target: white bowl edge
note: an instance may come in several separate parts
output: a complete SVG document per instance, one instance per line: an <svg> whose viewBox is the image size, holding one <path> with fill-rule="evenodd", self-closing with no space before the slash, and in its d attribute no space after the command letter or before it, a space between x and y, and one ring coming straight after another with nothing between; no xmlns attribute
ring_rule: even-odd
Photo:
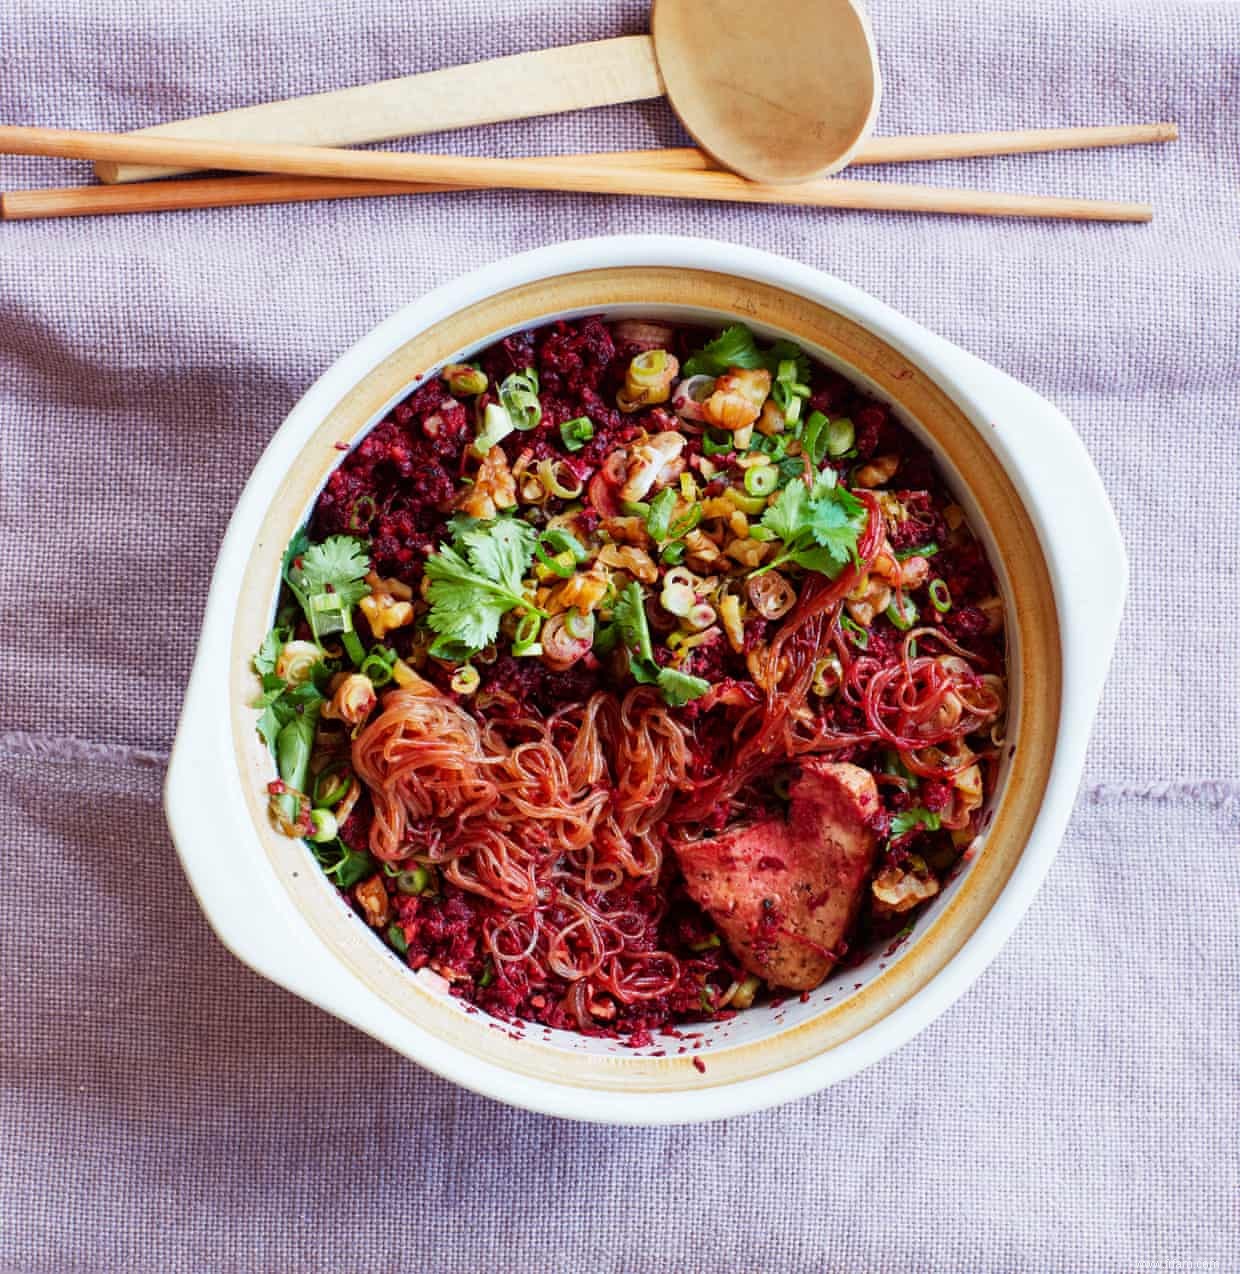
<svg viewBox="0 0 1240 1274"><path fill-rule="evenodd" d="M448 1079L498 1100L546 1113L610 1123L663 1124L715 1119L780 1104L844 1079L903 1044L964 993L1009 937L1047 872L1071 812L1093 715L1117 634L1126 589L1127 563L1115 520L1097 472L1067 419L1033 391L840 280L764 252L712 241L661 236L633 236L559 244L509 258L440 287L406 307L362 338L308 390L273 438L244 490L222 546L169 772L164 803L181 860L200 903L224 944L256 971L355 1025ZM343 969L294 908L248 826L226 715L220 711L221 688L228 685L231 626L246 558L275 485L321 419L356 381L419 330L489 294L551 275L621 265L697 267L761 281L819 300L878 333L928 371L979 424L991 423L996 451L1024 497L1044 546L1060 613L1061 630L1078 635L1064 654L1063 707L1050 783L1025 852L987 918L946 968L908 1002L849 1042L767 1078L685 1093L628 1095L531 1080L457 1050L402 1018Z"/></svg>

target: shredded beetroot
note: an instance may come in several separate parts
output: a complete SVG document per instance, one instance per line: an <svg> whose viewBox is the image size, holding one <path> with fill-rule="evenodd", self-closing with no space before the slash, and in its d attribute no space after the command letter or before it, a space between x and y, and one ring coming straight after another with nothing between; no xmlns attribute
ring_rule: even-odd
<svg viewBox="0 0 1240 1274"><path fill-rule="evenodd" d="M542 417L532 430L512 432L499 443L510 466L549 459L584 486L576 525L587 535L621 513L620 482L603 467L611 454L644 435L684 428L684 459L707 499L741 486L743 450L704 456L702 425L686 426L670 414L671 403L624 413L616 403L631 357L646 346L617 338L609 322L591 317L510 334L476 356L490 383L481 396L455 398L435 376L395 406L335 468L318 498L309 527L313 540L346 533L366 539L377 574L409 585L418 600L424 562L449 537L448 520L479 460L471 447L483 409L511 373L537 371ZM453 994L502 1020L621 1037L637 1048L679 1023L730 1018L729 996L748 975L709 917L688 897L675 854L667 851L653 877L629 876L584 899L601 916L618 915L628 956L671 954L680 971L653 995L602 994L585 1003L574 981L521 959L498 959L479 936L509 917L491 898L452 883L442 872L443 820L428 818L407 827L407 842L432 869L425 893L403 893L396 873L380 873L343 891L363 916L376 914L358 893L381 878L389 907L380 931L414 970L430 968L448 980ZM967 532L953 533L943 515L952 500L929 452L900 426L893 411L832 370L813 365L805 411L852 419L856 439L849 455L829 461L847 487L859 467L884 455L900 459L890 490L902 513L878 513L891 551L904 557L934 543L928 578L907 589L933 656L950 640L966 646L980 667L1003 671L1003 637L980 604L995 595L995 577L981 545ZM837 652L853 680L807 699L832 761L855 763L877 777L879 798L867 824L884 837L893 815L917 808L950 817L955 789L933 766L912 778L889 767L894 745L873 730L932 690L895 676L906 657L906 635L879 609L859 643L844 627L805 635ZM768 700L751 667L785 625L749 613L739 652L718 628L675 665L712 685L707 695L678 708L699 792L724 777L739 744L756 729ZM613 654L590 654L558 672L537 658L515 657L504 646L477 659L478 687L469 698L452 691L453 667L432 660L417 662L422 676L496 729L532 718L542 720L614 687L628 665ZM693 817L704 838L752 819L787 818L787 785L802 757L797 754L770 756L741 787L705 802ZM879 854L874 870L919 855L949 870L958 858L949 827L918 829ZM910 914L885 915L866 905L839 951L852 963L908 925ZM341 842L358 850L370 843L376 815L370 792L364 789L340 829ZM771 898L752 941L758 952L788 938L785 908ZM648 601L657 665L670 665L674 657L662 640L677 623ZM680 327L670 344L682 363L716 333ZM590 420L594 436L574 451L566 446L560 426L582 415ZM576 914L538 900L546 924L572 933ZM384 638L395 652L414 661L414 629L406 626ZM952 599L946 612L936 610L926 589L939 580ZM891 683L888 698L878 703L865 689L881 675ZM572 749L574 729L556 725L555 748ZM810 755L825 749L806 725L800 737ZM783 859L767 855L758 869L783 870ZM537 527L552 509L525 511ZM357 627L366 639L371 631L359 613ZM829 891L809 904L826 906Z"/></svg>

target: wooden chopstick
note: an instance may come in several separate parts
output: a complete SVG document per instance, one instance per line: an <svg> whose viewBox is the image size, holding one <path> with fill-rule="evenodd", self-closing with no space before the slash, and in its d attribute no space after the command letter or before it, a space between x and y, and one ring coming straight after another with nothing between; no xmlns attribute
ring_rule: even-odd
<svg viewBox="0 0 1240 1274"><path fill-rule="evenodd" d="M150 182L127 186L92 186L19 191L0 195L0 221L115 214L435 193L469 189L458 185L358 181L342 179L261 175ZM765 202L838 208L996 216L1132 222L1149 222L1154 212L1149 204L972 191L926 186L851 180L759 188L775 196ZM688 196L701 199L729 199L727 194L699 191ZM639 182L626 188L624 194L642 193ZM641 171L630 167L626 171L640 180Z"/></svg>
<svg viewBox="0 0 1240 1274"><path fill-rule="evenodd" d="M709 159L694 150L627 152L621 157L582 156L499 159L361 151L338 148L237 145L118 134L0 127L0 152L316 176L334 179L331 188L299 182L282 198L279 185L267 178L214 180L204 192L205 180L159 184L163 194L132 186L107 199L107 191L24 191L2 197L4 219L262 202L407 193L427 188L504 188L575 191L833 207L1147 222L1153 213L1147 204L1034 196L857 181L822 181L786 186L761 185L711 167ZM1038 130L1024 134L954 134L929 138L877 139L896 158L995 153L1063 147L1071 133L1077 146L1173 139L1175 125L1142 125L1120 130ZM894 162L876 157L867 162Z"/></svg>

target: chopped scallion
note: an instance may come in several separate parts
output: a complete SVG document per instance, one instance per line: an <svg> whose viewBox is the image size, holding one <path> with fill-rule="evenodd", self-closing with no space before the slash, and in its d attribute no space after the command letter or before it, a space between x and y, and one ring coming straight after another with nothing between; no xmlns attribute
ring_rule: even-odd
<svg viewBox="0 0 1240 1274"><path fill-rule="evenodd" d="M587 416L580 416L563 422L560 426L561 438L566 449L573 452L581 450L587 442L593 439L595 432L592 421Z"/></svg>
<svg viewBox="0 0 1240 1274"><path fill-rule="evenodd" d="M945 613L951 609L952 601L949 589L944 580L937 578L931 581L928 590L930 600L936 611L940 613Z"/></svg>
<svg viewBox="0 0 1240 1274"><path fill-rule="evenodd" d="M829 422L826 433L826 450L828 455L834 458L842 457L851 450L855 443L856 432L854 423L848 417L842 417Z"/></svg>
<svg viewBox="0 0 1240 1274"><path fill-rule="evenodd" d="M745 471L744 484L746 491L753 496L766 496L775 490L778 484L779 473L777 468L772 465L753 466Z"/></svg>
<svg viewBox="0 0 1240 1274"><path fill-rule="evenodd" d="M895 599L887 606L885 613L892 624L901 631L907 631L913 627L919 617L918 608L911 598L904 597L902 606L898 605Z"/></svg>

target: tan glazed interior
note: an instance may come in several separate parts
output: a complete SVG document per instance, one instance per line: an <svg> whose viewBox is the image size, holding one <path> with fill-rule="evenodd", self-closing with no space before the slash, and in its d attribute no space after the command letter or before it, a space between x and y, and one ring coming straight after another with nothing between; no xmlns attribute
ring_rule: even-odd
<svg viewBox="0 0 1240 1274"><path fill-rule="evenodd" d="M338 960L397 1013L444 1040L502 1067L551 1082L599 1089L672 1092L753 1079L810 1059L859 1034L917 993L953 958L987 915L1022 854L1046 789L1059 718L1061 679L1059 632L1049 572L1032 522L1009 478L963 411L930 377L875 334L813 301L768 285L687 268L622 267L580 272L520 286L471 305L413 337L355 385L324 419L275 492L246 567L232 639L230 700L233 738L254 831L295 906ZM867 378L922 426L948 464L964 476L1006 568L1011 608L1007 622L1020 655L1010 669L1017 724L1014 762L997 802L985 843L956 892L920 924L914 942L861 989L799 1024L773 1029L764 1038L712 1047L705 1075L694 1068L692 1055L657 1057L617 1049L617 1055L570 1051L535 1036L515 1038L484 1013L464 1014L460 1004L411 975L328 887L303 844L278 835L267 821L265 788L274 763L256 733L251 701L258 687L249 663L270 622L283 551L329 472L342 458L336 442L353 442L390 405L446 359L514 328L529 326L567 312L600 312L620 306L672 307L688 305L768 325L808 345L819 347Z"/></svg>

